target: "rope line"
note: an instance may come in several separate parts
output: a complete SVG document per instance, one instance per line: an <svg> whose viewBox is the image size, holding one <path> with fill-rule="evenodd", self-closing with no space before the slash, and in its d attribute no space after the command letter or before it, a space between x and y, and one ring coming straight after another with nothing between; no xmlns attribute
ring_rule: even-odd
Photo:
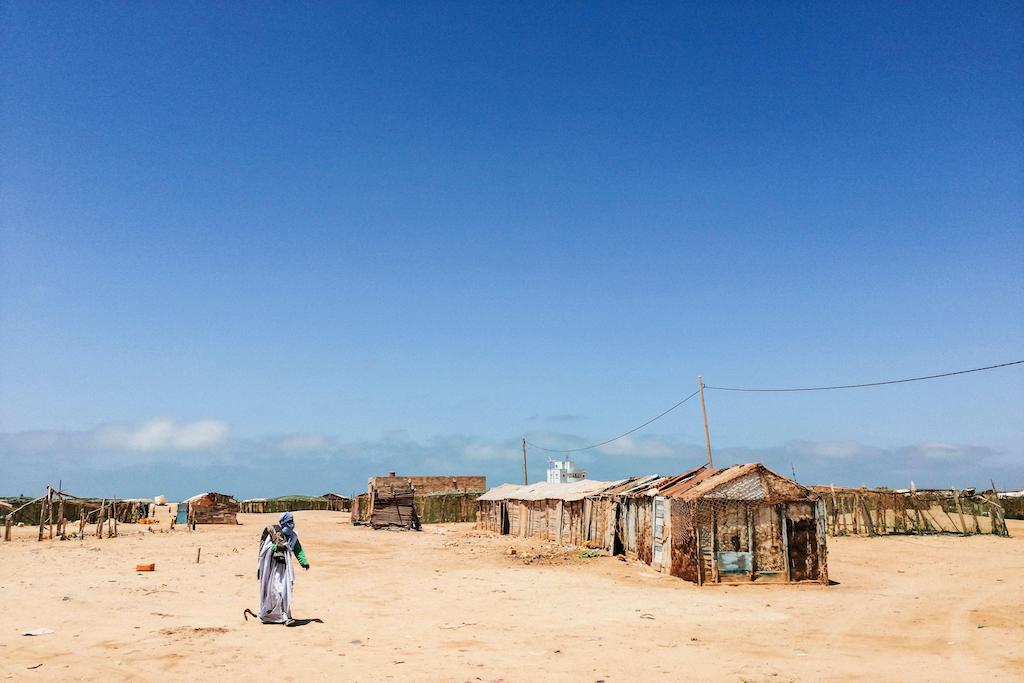
<svg viewBox="0 0 1024 683"><path fill-rule="evenodd" d="M593 449L608 444L631 434L645 427L668 414L691 399L699 393L699 389L691 394L663 412L640 425L624 433L601 442L578 448L570 449L552 449L539 446L527 440L526 443L533 448L543 451L555 453L570 453Z"/></svg>
<svg viewBox="0 0 1024 683"><path fill-rule="evenodd" d="M735 387L724 387L705 385L705 389L739 392L793 392L816 391L859 388L887 385L935 379L995 369L1024 363L1024 359L1016 361L983 367L944 373L910 378L856 384L810 387L788 388L757 388Z"/></svg>

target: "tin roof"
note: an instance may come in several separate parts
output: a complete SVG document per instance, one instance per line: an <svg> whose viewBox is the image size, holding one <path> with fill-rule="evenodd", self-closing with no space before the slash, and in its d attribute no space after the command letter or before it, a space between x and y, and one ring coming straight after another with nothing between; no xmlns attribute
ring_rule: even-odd
<svg viewBox="0 0 1024 683"><path fill-rule="evenodd" d="M702 498L712 498L728 500L749 500L780 501L810 499L817 499L816 494L795 482L776 473L759 463L749 463L716 470L704 470L692 478L661 494L666 496L686 500L696 500Z"/></svg>
<svg viewBox="0 0 1024 683"><path fill-rule="evenodd" d="M590 495L601 492L609 487L623 483L619 481L608 482L585 479L579 481L566 484L542 482L526 485L504 484L489 490L478 498L479 501L516 500L545 500L549 499L569 501L580 500Z"/></svg>
<svg viewBox="0 0 1024 683"><path fill-rule="evenodd" d="M227 494L222 494L217 492L211 491L198 494L186 499L181 502L189 502L187 503L195 502L208 496L221 496L225 498L229 498L233 499L233 497Z"/></svg>

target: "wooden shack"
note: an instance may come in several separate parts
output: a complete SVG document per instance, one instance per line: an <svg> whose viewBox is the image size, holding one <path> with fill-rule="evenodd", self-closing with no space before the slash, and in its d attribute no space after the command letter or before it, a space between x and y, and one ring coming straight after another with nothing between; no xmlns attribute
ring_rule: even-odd
<svg viewBox="0 0 1024 683"><path fill-rule="evenodd" d="M188 503L188 519L190 524L238 524L237 515L240 509L240 503L232 496L215 492L206 492L189 498L184 502Z"/></svg>
<svg viewBox="0 0 1024 683"><path fill-rule="evenodd" d="M699 584L739 582L828 582L824 505L815 493L756 462L722 469L707 468L679 483L659 491L657 496L668 504L667 532L671 540L669 573Z"/></svg>
<svg viewBox="0 0 1024 683"><path fill-rule="evenodd" d="M566 484L542 482L528 485L503 484L478 497L478 527L492 532L527 537L535 537L567 544L582 545L587 539L588 524L584 514L586 498L620 482L605 482L586 479Z"/></svg>
<svg viewBox="0 0 1024 683"><path fill-rule="evenodd" d="M375 529L388 528L419 530L421 526L414 504L414 489L410 483L396 478L385 478L384 481L376 482L370 492L369 499L370 512L369 517L369 525Z"/></svg>

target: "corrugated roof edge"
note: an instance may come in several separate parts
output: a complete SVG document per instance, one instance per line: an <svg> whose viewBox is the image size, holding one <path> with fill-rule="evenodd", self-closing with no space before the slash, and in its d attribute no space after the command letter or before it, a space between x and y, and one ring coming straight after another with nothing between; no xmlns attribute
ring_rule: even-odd
<svg viewBox="0 0 1024 683"><path fill-rule="evenodd" d="M795 500L801 499L814 500L818 498L816 493L792 480L777 473L760 463L746 463L748 464L735 465L715 471L704 477L695 478L685 483L690 485L678 491L673 491L670 497L689 500L694 500L702 497L712 492L719 487L735 480L751 474L766 474L793 486L800 492L800 496L784 496L778 499ZM769 494L766 500L774 500L778 497Z"/></svg>
<svg viewBox="0 0 1024 683"><path fill-rule="evenodd" d="M559 500L570 501L579 500L604 490L609 487L619 485L623 480L608 482L585 479L580 481L566 484L542 482L527 485L503 484L488 491L479 497L477 501L518 500Z"/></svg>

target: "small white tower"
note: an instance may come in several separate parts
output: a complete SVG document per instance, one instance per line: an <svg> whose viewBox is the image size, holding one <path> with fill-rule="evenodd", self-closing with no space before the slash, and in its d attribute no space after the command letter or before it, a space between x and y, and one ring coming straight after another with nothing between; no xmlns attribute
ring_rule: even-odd
<svg viewBox="0 0 1024 683"><path fill-rule="evenodd" d="M574 461L568 459L560 460L554 460L549 457L549 467L547 471L547 479L548 483L570 483L586 479L587 474L585 470L576 469Z"/></svg>

